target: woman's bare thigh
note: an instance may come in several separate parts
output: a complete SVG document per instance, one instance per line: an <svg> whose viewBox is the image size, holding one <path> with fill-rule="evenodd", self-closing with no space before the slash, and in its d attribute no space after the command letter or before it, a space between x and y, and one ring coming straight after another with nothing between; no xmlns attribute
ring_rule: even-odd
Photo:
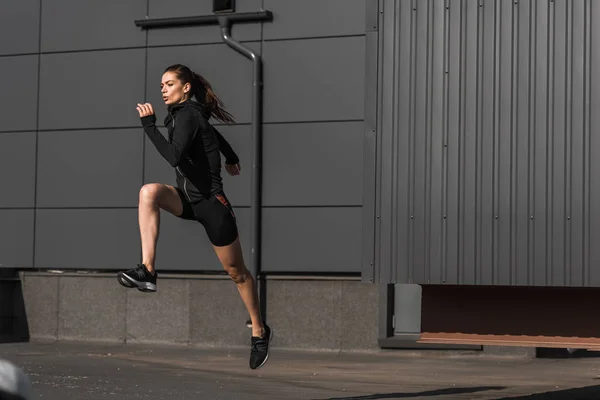
<svg viewBox="0 0 600 400"><path fill-rule="evenodd" d="M177 189L170 185L155 183L151 183L143 186L140 191L140 200L145 199L152 201L153 200L157 202L160 208L176 216L182 215L183 209L183 205Z"/></svg>

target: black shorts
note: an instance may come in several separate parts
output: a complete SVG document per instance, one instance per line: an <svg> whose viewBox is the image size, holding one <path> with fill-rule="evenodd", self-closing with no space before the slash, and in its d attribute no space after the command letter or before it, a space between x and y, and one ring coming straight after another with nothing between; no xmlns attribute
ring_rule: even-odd
<svg viewBox="0 0 600 400"><path fill-rule="evenodd" d="M232 206L223 192L218 193L207 198L193 203L189 202L182 190L176 187L183 205L183 213L177 217L188 220L195 220L201 223L204 227L211 243L216 246L225 246L231 244L238 236L238 232L236 218Z"/></svg>

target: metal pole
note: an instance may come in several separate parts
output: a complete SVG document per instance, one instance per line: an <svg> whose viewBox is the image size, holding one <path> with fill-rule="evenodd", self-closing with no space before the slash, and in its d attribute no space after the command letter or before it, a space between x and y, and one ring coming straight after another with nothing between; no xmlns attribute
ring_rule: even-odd
<svg viewBox="0 0 600 400"><path fill-rule="evenodd" d="M253 62L253 88L252 93L253 97L252 112L252 145L253 153L251 180L251 228L252 226L250 272L256 279L257 288L263 319L265 312L261 278L261 242L262 174L262 91L263 84L262 79L262 57L233 39L230 34L230 19L226 16L218 16L222 37L226 44Z"/></svg>

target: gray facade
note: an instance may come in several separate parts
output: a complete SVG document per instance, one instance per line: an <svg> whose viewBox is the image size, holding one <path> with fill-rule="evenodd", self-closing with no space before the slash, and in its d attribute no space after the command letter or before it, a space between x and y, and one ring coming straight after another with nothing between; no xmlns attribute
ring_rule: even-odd
<svg viewBox="0 0 600 400"><path fill-rule="evenodd" d="M600 286L600 248L595 244L600 237L599 188L598 138L600 87L596 78L600 60L597 48L600 5L592 1L501 1L481 0L407 1L379 0L379 17L372 20L373 29L366 34L368 104L366 120L363 281L432 284L565 286Z"/></svg>
<svg viewBox="0 0 600 400"><path fill-rule="evenodd" d="M152 102L162 123L166 110L160 99L159 82L165 66L182 62L207 77L237 121L236 125L218 127L241 157L242 175L234 178L224 175L225 190L237 211L242 242L248 260L250 236L251 105L252 64L223 43L217 26L144 31L133 24L135 19L212 14L211 1L141 1L10 0L0 3L0 70L7 84L0 96L3 123L0 129L0 227L0 264L8 267L112 270L132 267L141 260L137 213L138 192L143 183L158 182L174 184L175 173L144 136L135 107L137 102ZM274 13L274 22L233 26L232 37L262 54L264 62L264 115L262 267L263 272L361 273L361 253L365 52L365 2L360 0L245 0L237 5L237 12L268 10ZM201 226L163 213L157 261L158 270L222 270Z"/></svg>

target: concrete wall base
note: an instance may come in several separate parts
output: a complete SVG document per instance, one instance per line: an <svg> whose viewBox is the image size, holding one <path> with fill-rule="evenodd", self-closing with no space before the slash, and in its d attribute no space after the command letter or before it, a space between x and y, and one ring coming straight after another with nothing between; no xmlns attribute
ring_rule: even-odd
<svg viewBox="0 0 600 400"><path fill-rule="evenodd" d="M68 341L176 345L211 348L226 347L248 348L251 330L246 326L248 315L235 286L226 276L186 275L160 275L157 293L145 293L119 286L114 273L57 273L22 271L19 278L0 280L3 288L0 292L0 327L5 339L10 336L10 340ZM379 305L381 292L378 286L350 279L303 277L276 278L266 280L267 303L267 320L275 332L273 348L292 350L345 351L381 351L379 333ZM402 347L404 352L466 353L521 357L536 357L536 348L493 346L423 345L416 342Z"/></svg>
<svg viewBox="0 0 600 400"><path fill-rule="evenodd" d="M246 325L248 315L234 283L226 277L160 275L157 293L143 293L135 289L127 289L117 283L116 274L92 273L71 273L21 272L23 295L30 336L32 340L56 340L137 343L182 344L205 347L247 347L250 342L250 330ZM362 283L358 280L303 279L267 279L267 320L274 330L275 336L272 344L274 348L343 351L363 351L378 350L378 290L376 285Z"/></svg>

